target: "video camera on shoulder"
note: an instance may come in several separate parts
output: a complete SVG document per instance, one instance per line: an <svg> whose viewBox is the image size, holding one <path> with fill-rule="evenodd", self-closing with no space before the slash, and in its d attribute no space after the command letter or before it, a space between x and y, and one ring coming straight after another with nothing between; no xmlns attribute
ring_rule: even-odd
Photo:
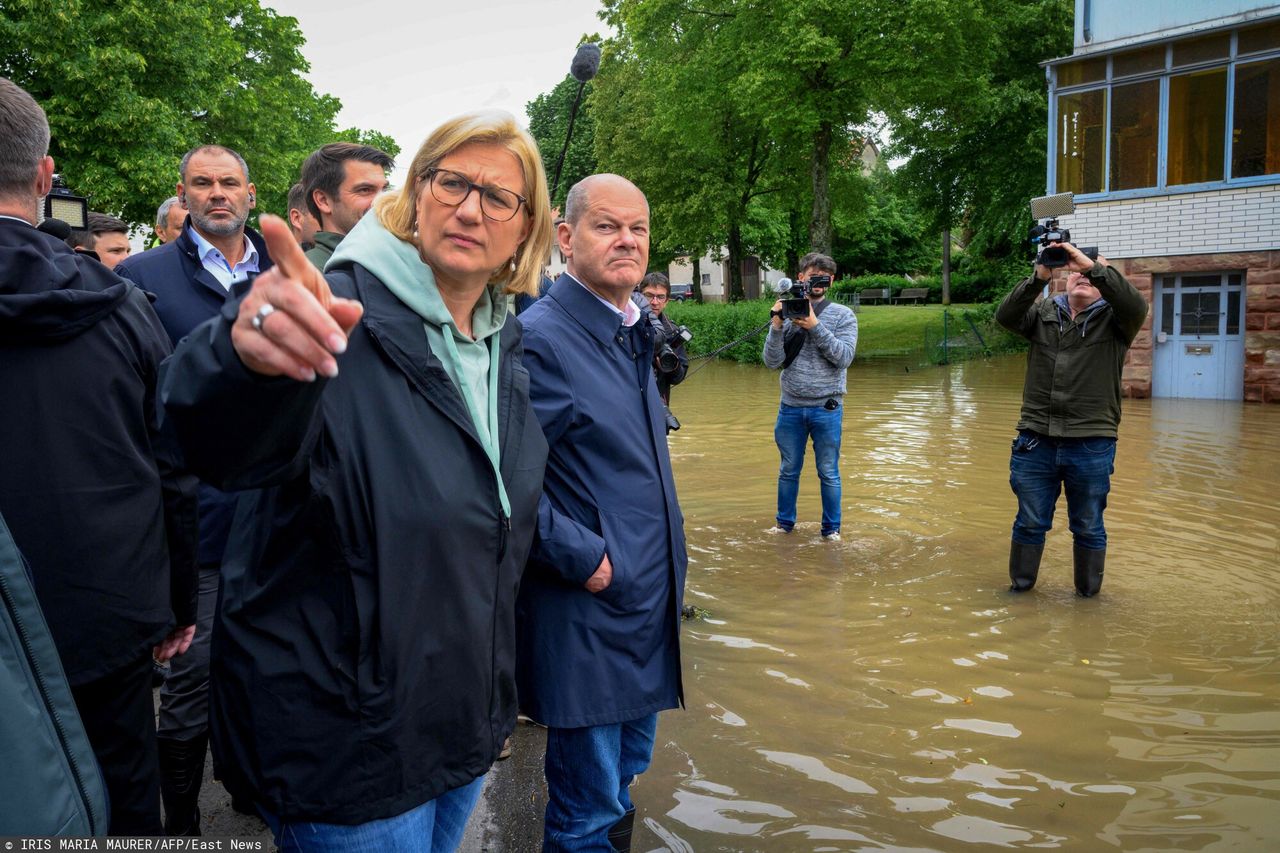
<svg viewBox="0 0 1280 853"><path fill-rule="evenodd" d="M1034 226L1029 233L1029 242L1038 246L1036 262L1050 269L1066 266L1071 257L1064 247L1049 245L1053 243L1071 243L1070 230L1060 227L1058 217L1074 213L1073 193L1067 192L1032 199L1030 204L1033 219L1045 221ZM1098 247L1076 247L1090 259L1097 260Z"/></svg>
<svg viewBox="0 0 1280 853"><path fill-rule="evenodd" d="M810 308L808 296L812 289L826 289L830 287L832 280L832 276L827 274L814 274L806 281L794 281L784 277L774 284L774 292L781 297L790 297L781 299L783 320L807 317L810 313Z"/></svg>

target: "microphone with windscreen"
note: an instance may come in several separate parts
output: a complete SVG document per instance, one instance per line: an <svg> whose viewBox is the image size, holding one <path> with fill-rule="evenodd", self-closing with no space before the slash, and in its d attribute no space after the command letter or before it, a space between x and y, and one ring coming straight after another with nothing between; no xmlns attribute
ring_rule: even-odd
<svg viewBox="0 0 1280 853"><path fill-rule="evenodd" d="M585 83L595 77L598 71L601 58L601 52L599 46L593 43L586 43L579 47L571 63L570 74L581 83Z"/></svg>
<svg viewBox="0 0 1280 853"><path fill-rule="evenodd" d="M580 83L572 105L565 141L557 162L550 193L551 199L555 198L567 149L571 138L574 122L585 85L590 80L596 76L601 59L601 51L599 46L593 43L587 43L580 45L572 61L570 71L571 76Z"/></svg>

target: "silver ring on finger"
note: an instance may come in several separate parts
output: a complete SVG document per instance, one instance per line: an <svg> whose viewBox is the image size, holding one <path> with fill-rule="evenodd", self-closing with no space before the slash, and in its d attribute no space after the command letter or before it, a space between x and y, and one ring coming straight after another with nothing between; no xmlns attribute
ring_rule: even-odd
<svg viewBox="0 0 1280 853"><path fill-rule="evenodd" d="M263 303L251 319L251 325L257 332L265 334L263 328L264 323L266 318L276 311L275 306L270 303Z"/></svg>

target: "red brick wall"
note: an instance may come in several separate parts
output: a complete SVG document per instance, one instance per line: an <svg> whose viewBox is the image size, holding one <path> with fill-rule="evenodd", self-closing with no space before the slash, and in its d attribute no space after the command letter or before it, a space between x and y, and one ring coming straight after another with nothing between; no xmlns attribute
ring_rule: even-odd
<svg viewBox="0 0 1280 853"><path fill-rule="evenodd" d="M1115 259L1111 260L1151 303L1154 275L1168 273L1245 271L1245 342L1244 397L1246 401L1280 403L1280 251L1207 254L1149 258ZM1134 397L1149 397L1151 392L1152 318L1150 313L1129 352L1122 379L1124 394Z"/></svg>

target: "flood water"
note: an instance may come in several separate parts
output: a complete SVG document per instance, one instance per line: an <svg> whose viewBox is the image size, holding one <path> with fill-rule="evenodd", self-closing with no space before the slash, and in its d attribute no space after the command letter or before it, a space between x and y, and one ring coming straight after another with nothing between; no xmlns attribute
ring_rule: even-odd
<svg viewBox="0 0 1280 853"><path fill-rule="evenodd" d="M961 850L985 847L1144 850L1278 850L1280 842L1280 407L1193 401L1125 401L1107 522L1110 544L1103 593L1091 601L1074 597L1065 505L1061 500L1035 591L1016 597L1007 592L1008 540L1016 504L1008 486L1008 454L1020 403L1023 359L1016 356L941 368L856 363L850 374L842 450L843 542L820 541L817 479L809 456L801 483L800 524L792 536L772 536L778 456L771 434L778 401L777 374L757 367L714 363L674 390L674 409L685 426L670 439L691 557L686 601L708 611L682 633L687 710L662 714L653 766L633 791L645 828L637 828L635 850Z"/></svg>

